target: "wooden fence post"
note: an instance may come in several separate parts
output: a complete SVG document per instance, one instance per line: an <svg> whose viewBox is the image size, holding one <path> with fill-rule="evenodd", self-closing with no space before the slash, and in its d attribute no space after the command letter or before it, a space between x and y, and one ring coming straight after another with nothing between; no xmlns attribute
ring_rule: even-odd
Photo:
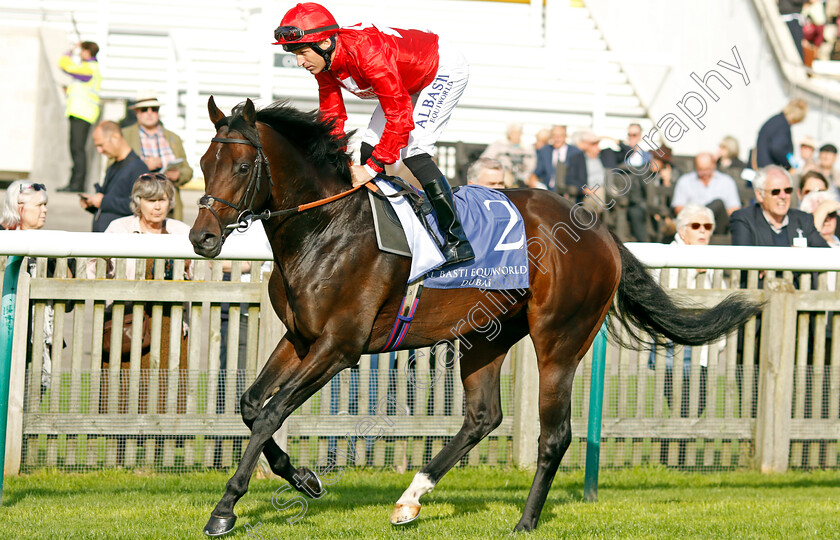
<svg viewBox="0 0 840 540"><path fill-rule="evenodd" d="M755 436L757 462L761 473L785 472L788 468L790 448L790 433L796 333L796 316L794 298L795 289L788 280L772 279L765 282L764 290L767 294L768 301L763 313L759 365L758 401ZM752 381L742 380L742 386L746 387Z"/></svg>
<svg viewBox="0 0 840 540"><path fill-rule="evenodd" d="M515 466L522 468L530 468L536 466L539 429L539 379L536 354L532 340L529 336L519 342L515 347L513 357L515 369L514 374L514 408L513 431L513 459Z"/></svg>
<svg viewBox="0 0 840 540"><path fill-rule="evenodd" d="M26 369L26 355L28 342L30 277L26 267L22 267L19 277L17 291L10 377L10 386L8 402L6 445L4 460L4 475L17 475L20 471L22 455L23 435L23 421ZM36 375L40 381L40 372Z"/></svg>

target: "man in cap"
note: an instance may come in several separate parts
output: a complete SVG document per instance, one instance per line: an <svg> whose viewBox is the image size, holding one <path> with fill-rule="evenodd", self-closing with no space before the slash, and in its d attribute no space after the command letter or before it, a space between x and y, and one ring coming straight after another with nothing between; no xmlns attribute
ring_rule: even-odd
<svg viewBox="0 0 840 540"><path fill-rule="evenodd" d="M172 218L179 220L183 220L183 209L179 189L193 178L193 171L187 161L183 143L179 136L165 128L161 122L159 112L161 105L154 90L145 90L138 93L137 100L131 107L136 113L138 122L122 129L122 136L135 153L140 156L151 172L164 172L175 186L175 193Z"/></svg>

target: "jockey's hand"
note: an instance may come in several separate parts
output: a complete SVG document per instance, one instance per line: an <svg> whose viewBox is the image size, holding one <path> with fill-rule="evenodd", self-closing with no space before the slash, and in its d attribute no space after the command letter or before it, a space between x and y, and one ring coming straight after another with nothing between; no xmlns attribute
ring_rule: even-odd
<svg viewBox="0 0 840 540"><path fill-rule="evenodd" d="M352 184L354 188L365 183L373 178L373 177L364 166L360 165L351 165Z"/></svg>

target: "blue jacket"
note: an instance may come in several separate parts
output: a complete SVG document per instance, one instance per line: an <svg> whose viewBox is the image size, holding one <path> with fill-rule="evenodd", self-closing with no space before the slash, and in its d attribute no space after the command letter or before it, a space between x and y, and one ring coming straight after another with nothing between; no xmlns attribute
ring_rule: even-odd
<svg viewBox="0 0 840 540"><path fill-rule="evenodd" d="M100 206L93 220L92 232L103 232L114 219L132 215L130 204L131 193L134 182L141 175L150 171L133 150L123 160L114 162L107 170L102 186L96 185L96 191L104 195Z"/></svg>
<svg viewBox="0 0 840 540"><path fill-rule="evenodd" d="M537 163L534 173L539 179L549 189L553 190L556 186L556 168L552 161L554 147L548 144L536 151ZM575 146L568 145L565 164L568 165L570 157L583 152Z"/></svg>
<svg viewBox="0 0 840 540"><path fill-rule="evenodd" d="M788 160L787 156L793 153L793 145L790 124L781 112L768 120L760 129L756 145L756 160L758 168L770 165L778 165L786 169L790 169L791 165Z"/></svg>

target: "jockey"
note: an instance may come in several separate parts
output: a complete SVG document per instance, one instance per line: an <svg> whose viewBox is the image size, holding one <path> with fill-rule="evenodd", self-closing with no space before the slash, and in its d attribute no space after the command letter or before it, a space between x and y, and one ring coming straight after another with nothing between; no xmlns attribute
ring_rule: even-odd
<svg viewBox="0 0 840 540"><path fill-rule="evenodd" d="M276 43L297 56L297 64L313 74L318 82L320 110L324 119L335 119L335 135L343 135L347 115L341 92L342 88L364 99L378 99L378 104L363 136L360 152L362 164L351 167L354 186L365 183L384 170L385 166L401 159L422 185L432 204L445 242L442 252L449 264L474 259L474 253L459 221L452 192L446 179L432 159L434 148L467 84L469 72L464 56L432 33L415 30L381 28L365 23L340 28L329 11L317 3L298 4L287 12L275 32Z"/></svg>

